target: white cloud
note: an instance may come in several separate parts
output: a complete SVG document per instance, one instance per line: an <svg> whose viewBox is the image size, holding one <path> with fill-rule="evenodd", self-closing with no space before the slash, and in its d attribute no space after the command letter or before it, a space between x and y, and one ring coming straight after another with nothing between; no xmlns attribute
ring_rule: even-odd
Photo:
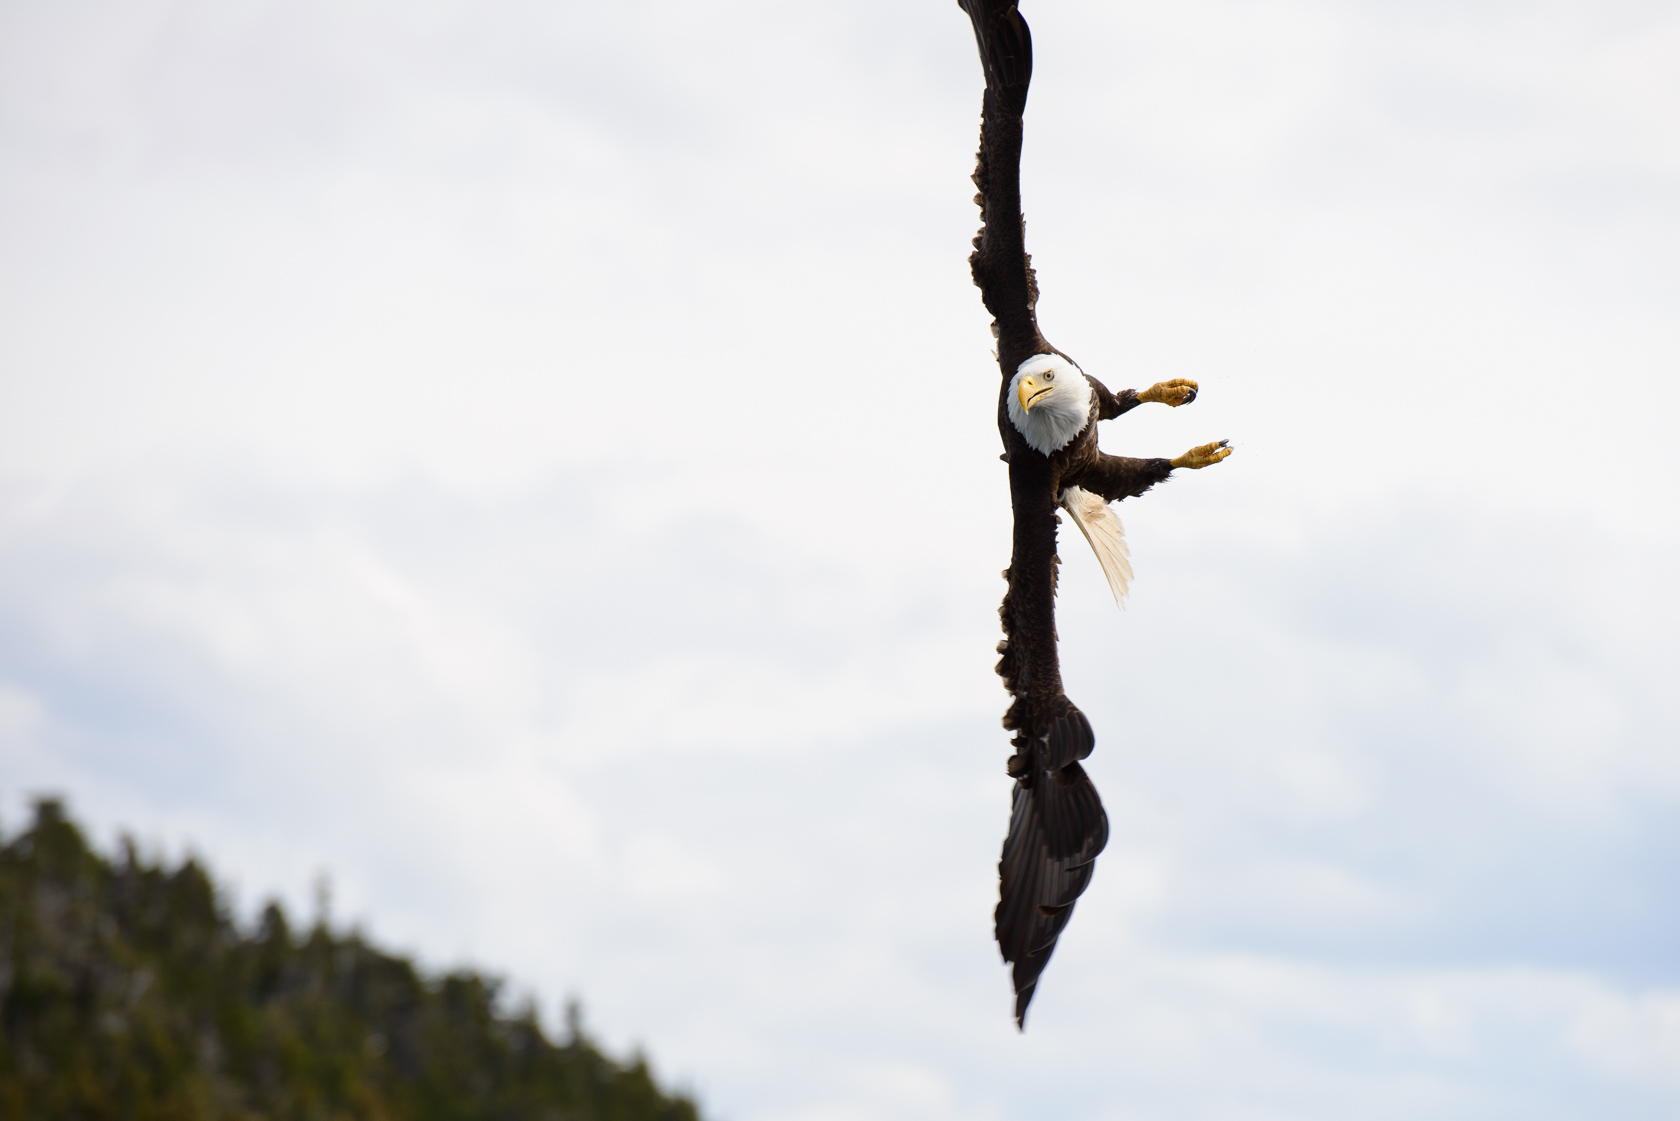
<svg viewBox="0 0 1680 1121"><path fill-rule="evenodd" d="M1187 374L1205 386L1194 409L1134 413L1104 432L1109 448L1139 455L1232 435L1239 456L1126 505L1138 583L1123 615L1074 540L1060 586L1066 682L1099 732L1092 768L1115 822L1112 845L1018 1038L988 928L1007 793L993 649L1008 529L983 314L965 273L978 69L955 6L850 8L257 3L85 4L71 11L0 6L0 797L13 824L25 792L60 788L103 836L123 824L171 852L195 844L235 880L245 907L332 873L341 914L436 963L475 959L556 1000L577 991L616 1044L638 1040L723 1117L1658 1117L1673 1113L1676 739L1673 486L1675 160L1674 6L1205 4L1030 9L1039 48L1024 185L1047 332L1111 385ZM896 410L891 379L916 378L938 409ZM591 393L595 378L635 380L641 397Z"/></svg>

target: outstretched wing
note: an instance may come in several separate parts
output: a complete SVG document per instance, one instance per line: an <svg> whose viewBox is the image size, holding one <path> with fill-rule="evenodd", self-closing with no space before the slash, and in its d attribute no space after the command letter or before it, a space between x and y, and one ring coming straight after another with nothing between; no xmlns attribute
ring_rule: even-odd
<svg viewBox="0 0 1680 1121"><path fill-rule="evenodd" d="M996 935L1004 960L1013 965L1017 1022L1021 1027L1038 979L1071 915L1073 904L1089 883L1095 858L1105 846L1109 829L1100 799L1079 763L1094 749L1094 734L1085 715L1063 694L1053 613L1056 578L1056 493L1048 459L1020 454L1010 459L1010 478L1015 527L1007 591L999 613L1005 634L997 669L1013 699L1003 725L1015 733L1009 771L1016 781L1010 827L1000 862L1000 902L996 912Z"/></svg>
<svg viewBox="0 0 1680 1121"><path fill-rule="evenodd" d="M1129 551L1119 517L1104 498L1078 487L1068 487L1061 494L1060 501L1093 549L1118 605L1124 608L1129 585L1133 572L1129 559Z"/></svg>
<svg viewBox="0 0 1680 1121"><path fill-rule="evenodd" d="M974 283L981 289L984 305L993 316L1000 366L1006 382L1029 356L1052 350L1038 331L1034 314L1037 297L1036 280L1025 248L1019 181L1023 117L1032 70L1031 33L1013 3L1006 0L958 0L972 22L986 80L980 146L974 176L982 222L970 260Z"/></svg>

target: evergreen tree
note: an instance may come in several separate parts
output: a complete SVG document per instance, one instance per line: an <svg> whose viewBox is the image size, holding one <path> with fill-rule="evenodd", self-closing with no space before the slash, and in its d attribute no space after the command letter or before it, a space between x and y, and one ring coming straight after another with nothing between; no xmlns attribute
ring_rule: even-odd
<svg viewBox="0 0 1680 1121"><path fill-rule="evenodd" d="M294 932L279 904L269 904L251 932L238 929L205 869L190 858L173 869L143 860L130 840L112 860L94 852L56 800L41 800L30 828L0 845L0 1121L699 1121L693 1102L661 1091L641 1056L625 1064L607 1057L583 1031L575 1005L568 1011L568 1039L550 1042L530 1009L511 1016L497 1013L499 981L469 971L427 978L410 961L330 930L324 918L306 933Z"/></svg>

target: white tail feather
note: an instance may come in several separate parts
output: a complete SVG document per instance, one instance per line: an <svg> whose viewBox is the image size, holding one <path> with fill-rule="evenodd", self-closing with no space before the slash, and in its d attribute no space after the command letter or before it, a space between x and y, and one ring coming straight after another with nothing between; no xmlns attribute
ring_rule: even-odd
<svg viewBox="0 0 1680 1121"><path fill-rule="evenodd" d="M1101 566L1118 605L1123 609L1133 571L1129 559L1129 551L1120 519L1107 501L1097 495L1077 487L1069 487L1061 492L1060 501L1091 546Z"/></svg>

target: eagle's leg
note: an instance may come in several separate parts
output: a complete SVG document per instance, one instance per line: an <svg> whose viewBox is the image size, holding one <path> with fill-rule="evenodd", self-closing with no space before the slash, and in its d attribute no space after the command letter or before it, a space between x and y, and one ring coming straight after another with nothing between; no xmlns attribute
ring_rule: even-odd
<svg viewBox="0 0 1680 1121"><path fill-rule="evenodd" d="M1064 481L1100 496L1109 503L1140 495L1171 475L1174 463L1164 458L1144 459L1109 455L1100 451L1097 460L1078 475Z"/></svg>

